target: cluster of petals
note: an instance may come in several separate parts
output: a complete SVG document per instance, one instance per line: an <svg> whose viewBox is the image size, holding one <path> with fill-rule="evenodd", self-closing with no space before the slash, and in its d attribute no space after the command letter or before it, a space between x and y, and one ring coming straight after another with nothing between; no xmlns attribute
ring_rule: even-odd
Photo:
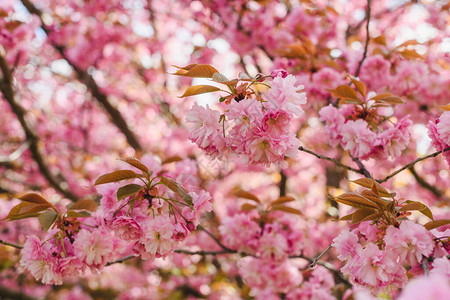
<svg viewBox="0 0 450 300"><path fill-rule="evenodd" d="M306 94L302 91L304 87L297 84L297 79L284 71L279 70L272 73L274 77L269 91L262 95L264 101L260 101L254 98L247 98L224 105L224 113L222 114L217 110L211 109L208 105L204 107L195 104L187 114L186 120L189 126L190 140L195 143L208 154L219 159L233 154L237 155L249 165L263 165L268 166L273 163L281 163L285 157L295 158L299 145L299 141L291 130L292 120L303 113L301 106L306 103Z"/></svg>
<svg viewBox="0 0 450 300"><path fill-rule="evenodd" d="M450 111L446 111L441 114L441 117L434 122L430 121L427 126L428 130L428 134L432 141L433 146L437 151L441 151L445 149L450 147ZM443 152L443 154L446 159L449 166L450 166L450 151Z"/></svg>
<svg viewBox="0 0 450 300"><path fill-rule="evenodd" d="M211 196L206 192L193 187L189 194L192 198L192 206L178 205L183 202L176 194L161 184L149 199L140 194L131 208L127 198L117 201L116 192L120 186L116 182L99 187L99 192L102 196L99 208L91 218L85 218L80 230L61 231L57 228L53 229L47 233L42 241L35 234L28 237L22 250L21 267L29 272L38 280L46 284L62 284L65 278L82 275L88 270L95 273L108 264L124 256L131 255L140 256L144 259L152 259L165 256L173 252L174 248L187 238L189 233L193 231L198 224L201 214L211 210ZM169 204L157 196L167 199L177 199L171 203L173 209L169 209ZM156 161L154 171L159 171L159 167ZM69 236L61 239L63 235Z"/></svg>
<svg viewBox="0 0 450 300"><path fill-rule="evenodd" d="M325 122L325 129L331 145L336 146L340 144L344 149L349 151L352 156L362 159L367 159L370 157L377 157L381 159L394 158L398 157L406 147L410 139L410 129L412 123L408 115L399 120L392 126L384 129L380 128L375 131L371 129L367 121L362 119L351 120L347 118L349 115L348 107L344 107L340 110L330 104L319 111L320 120Z"/></svg>
<svg viewBox="0 0 450 300"><path fill-rule="evenodd" d="M390 226L383 232L377 229L376 225L369 222L364 222L359 225L358 229L351 231L343 231L338 237L334 239L332 246L336 248L338 252L338 258L346 263L341 270L344 274L349 276L354 282L370 288L379 292L384 289L397 288L402 287L407 281L406 271L405 266L412 268L420 264L423 258L432 255L435 248L431 233L423 226L409 220L404 220L399 227ZM384 235L382 243L375 237Z"/></svg>

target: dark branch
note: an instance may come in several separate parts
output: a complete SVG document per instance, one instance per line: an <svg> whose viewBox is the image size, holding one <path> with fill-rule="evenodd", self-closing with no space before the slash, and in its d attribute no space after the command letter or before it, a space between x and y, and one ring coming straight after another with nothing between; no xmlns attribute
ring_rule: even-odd
<svg viewBox="0 0 450 300"><path fill-rule="evenodd" d="M443 192L442 192L434 186L433 186L430 184L417 173L413 165L412 167L408 168L408 169L414 177L419 185L429 190L432 194L438 198L442 198L443 196Z"/></svg>
<svg viewBox="0 0 450 300"><path fill-rule="evenodd" d="M366 19L367 20L366 25L366 38L365 45L364 49L363 56L358 65L355 75L355 77L358 77L363 63L366 58L367 54L368 46L370 38L369 29L371 14L371 0L367 0Z"/></svg>
<svg viewBox="0 0 450 300"><path fill-rule="evenodd" d="M335 165L350 171L360 174L365 175L363 171L351 167L343 164L339 161L336 159L321 155L314 152L301 146L298 149L301 151L311 154L320 159L327 160L333 162Z"/></svg>
<svg viewBox="0 0 450 300"><path fill-rule="evenodd" d="M413 166L417 163L423 160L433 157L435 157L442 153L450 150L450 147L449 147L439 151L438 151L423 157L417 159L404 166L393 172L389 175L382 179L377 180L377 182L382 183L388 180L404 170L407 169L411 168Z"/></svg>
<svg viewBox="0 0 450 300"><path fill-rule="evenodd" d="M49 41L51 45L68 63L75 71L79 80L84 83L91 93L94 98L100 103L109 115L110 119L125 136L130 146L138 151L142 151L143 149L137 137L130 128L122 115L117 108L114 107L109 101L107 97L100 89L93 77L76 65L65 53L65 48L61 46L57 45L53 42ZM42 12L38 9L28 0L21 0L22 4L26 7L29 12L38 16L41 20L41 27L48 36L51 32L50 29L45 25L42 19Z"/></svg>
<svg viewBox="0 0 450 300"><path fill-rule="evenodd" d="M0 239L0 244L2 244L13 247L17 249L21 249L24 247L22 246L11 243L1 240Z"/></svg>
<svg viewBox="0 0 450 300"><path fill-rule="evenodd" d="M26 135L26 142L30 145L28 146L33 158L36 162L40 171L52 187L59 192L65 197L74 201L75 201L79 198L69 190L63 187L61 183L51 171L39 147L39 137L32 125L27 122L25 109L16 101L13 88L12 77L11 70L4 56L0 54L0 68L3 74L3 77L0 82L0 89L4 97L9 104L13 112L18 119Z"/></svg>

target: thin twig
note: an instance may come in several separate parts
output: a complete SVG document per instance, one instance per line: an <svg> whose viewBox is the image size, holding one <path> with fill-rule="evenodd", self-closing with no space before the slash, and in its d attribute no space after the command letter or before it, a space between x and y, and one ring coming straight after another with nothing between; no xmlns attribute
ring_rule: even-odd
<svg viewBox="0 0 450 300"><path fill-rule="evenodd" d="M181 249L175 249L174 252L177 253L192 255L199 255L203 256L210 255L214 256L224 254L234 254L238 253L237 251L233 250L229 251L231 250L212 251L193 251Z"/></svg>
<svg viewBox="0 0 450 300"><path fill-rule="evenodd" d="M26 111L15 98L13 87L13 82L11 70L5 58L0 54L0 68L3 74L3 77L0 81L0 90L6 100L9 104L13 112L16 116L24 131L25 132L26 140L29 144L29 149L33 158L36 162L41 173L51 186L65 197L74 201L78 201L78 197L68 189L64 188L61 184L61 182L51 171L39 146L39 136L34 128L26 119Z"/></svg>
<svg viewBox="0 0 450 300"><path fill-rule="evenodd" d="M350 171L360 174L364 175L364 172L361 170L359 170L343 164L339 161L333 158L328 157L323 155L318 154L310 150L305 148L302 146L301 145L298 149L301 151L311 154L320 159L327 160L333 162L335 165Z"/></svg>
<svg viewBox="0 0 450 300"><path fill-rule="evenodd" d="M423 255L422 258L423 258L421 263L421 267L424 272L425 275L429 275L429 267L428 265L429 261L427 257Z"/></svg>
<svg viewBox="0 0 450 300"><path fill-rule="evenodd" d="M123 262L135 257L137 256L131 255L127 256L126 256L122 258L112 262L109 262L105 265L108 266L109 266L113 264L119 263L123 263Z"/></svg>
<svg viewBox="0 0 450 300"><path fill-rule="evenodd" d="M286 196L286 192L287 178L286 174L282 171L279 172L279 173L281 177L279 184L279 197L281 197Z"/></svg>
<svg viewBox="0 0 450 300"><path fill-rule="evenodd" d="M312 262L309 267L312 268L316 267L315 266L318 262L320 258L324 255L331 249L332 245L330 244L326 249L315 258Z"/></svg>
<svg viewBox="0 0 450 300"><path fill-rule="evenodd" d="M0 239L0 244L2 244L13 247L18 249L22 249L24 247L16 244L11 243L1 240Z"/></svg>
<svg viewBox="0 0 450 300"><path fill-rule="evenodd" d="M367 54L368 46L370 38L369 27L371 15L371 0L367 0L366 19L367 20L366 25L366 37L365 46L362 59L360 61L357 68L355 75L355 77L358 77L363 63L366 58Z"/></svg>
<svg viewBox="0 0 450 300"><path fill-rule="evenodd" d="M359 169L366 178L372 178L371 174L370 173L364 165L359 159L354 157L354 156L350 154L351 157L354 162L358 165Z"/></svg>
<svg viewBox="0 0 450 300"><path fill-rule="evenodd" d="M438 198L442 198L443 196L443 192L442 192L434 186L433 186L430 184L416 172L416 171L413 165L412 167L408 168L408 169L414 177L419 185L427 189L434 195ZM445 199L448 200L450 199Z"/></svg>
<svg viewBox="0 0 450 300"><path fill-rule="evenodd" d="M210 232L203 227L204 226L198 225L197 227L198 229L203 231L209 235L223 250L230 251L235 253L235 250L229 248L222 244L217 237L216 237Z"/></svg>
<svg viewBox="0 0 450 300"><path fill-rule="evenodd" d="M114 123L116 126L125 136L129 145L138 151L142 151L143 149L137 137L129 127L119 110L110 103L108 97L101 90L92 76L77 66L65 53L65 48L49 40L49 44L60 54L75 71L79 80L88 88L94 98L101 104L108 114L112 123ZM29 12L38 16L41 21L41 27L48 36L52 32L45 24L42 18L42 12L37 8L28 0L21 0L22 4L26 7Z"/></svg>
<svg viewBox="0 0 450 300"><path fill-rule="evenodd" d="M382 183L388 180L396 175L401 172L412 167L413 166L417 163L423 160L433 157L435 157L442 153L450 150L450 147L449 147L439 151L433 153L417 159L411 162L404 166L393 172L389 175L382 179L376 180L378 183Z"/></svg>

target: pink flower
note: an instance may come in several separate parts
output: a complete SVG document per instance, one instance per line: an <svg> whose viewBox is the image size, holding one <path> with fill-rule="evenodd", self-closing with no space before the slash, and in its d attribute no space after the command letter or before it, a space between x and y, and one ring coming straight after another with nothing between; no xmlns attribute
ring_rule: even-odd
<svg viewBox="0 0 450 300"><path fill-rule="evenodd" d="M270 76L273 78L274 78L278 77L285 78L289 75L288 74L285 70L282 69L278 69L273 71L272 72Z"/></svg>
<svg viewBox="0 0 450 300"><path fill-rule="evenodd" d="M442 113L439 119L439 123L436 126L437 131L439 135L439 137L443 144L450 145L450 111L444 111L446 112Z"/></svg>
<svg viewBox="0 0 450 300"><path fill-rule="evenodd" d="M351 231L342 231L333 241L332 246L336 248L339 254L338 258L343 261L347 259L352 256L359 255L362 251L362 246L358 242L358 236Z"/></svg>
<svg viewBox="0 0 450 300"><path fill-rule="evenodd" d="M21 251L22 257L20 261L21 267L28 270L35 278L45 284L62 284L62 278L61 274L57 271L58 265L57 258L52 255L51 251L51 247L49 243L45 243L41 247L41 242L38 237L32 235L27 238Z"/></svg>
<svg viewBox="0 0 450 300"><path fill-rule="evenodd" d="M392 127L384 131L377 136L376 146L382 147L384 152L384 157L389 157L389 156L394 158L400 156L402 151L405 149L410 139L410 134L409 130L412 125L412 123L408 115L397 122L394 127Z"/></svg>
<svg viewBox="0 0 450 300"><path fill-rule="evenodd" d="M196 214L201 214L205 212L208 212L212 210L212 206L211 201L212 200L211 195L207 192L203 190L202 189L199 193L191 192L190 195L192 196L193 200L194 210L198 213Z"/></svg>
<svg viewBox="0 0 450 300"><path fill-rule="evenodd" d="M406 220L401 223L399 229L392 226L388 227L384 240L386 244L386 249L390 249L398 255L401 263L402 263L406 260L410 266L414 266L416 263L420 263L422 260L422 255L429 256L432 252L434 248L434 243L431 235L425 227L410 220Z"/></svg>
<svg viewBox="0 0 450 300"><path fill-rule="evenodd" d="M75 251L77 257L89 266L92 266L96 268L100 267L104 265L108 262L113 260L115 258L112 257L114 244L112 236L104 230L99 230L89 231L83 228L77 235L75 240L73 244Z"/></svg>
<svg viewBox="0 0 450 300"><path fill-rule="evenodd" d="M364 221L366 222L361 222L358 227L358 231L369 241L371 242L375 242L378 238L377 233L378 233L378 229L376 225L370 224L373 222L369 221Z"/></svg>
<svg viewBox="0 0 450 300"><path fill-rule="evenodd" d="M397 262L397 257L395 253L390 251L381 251L375 244L369 243L364 249L360 256L354 264L355 270L354 275L356 281L377 288L381 288L393 284L400 284L407 280L404 268Z"/></svg>
<svg viewBox="0 0 450 300"><path fill-rule="evenodd" d="M266 112L262 119L261 125L261 129L265 132L272 136L279 136L284 135L289 133L289 130L291 118L288 113L282 110L272 111L274 110Z"/></svg>
<svg viewBox="0 0 450 300"><path fill-rule="evenodd" d="M228 217L223 220L222 225L219 226L219 230L223 239L224 244L229 247L233 249L237 249L240 251L247 251L251 250L250 241L256 238L259 238L259 234L261 230L258 224L251 219L249 215L241 213L243 214L237 214L232 217Z"/></svg>
<svg viewBox="0 0 450 300"><path fill-rule="evenodd" d="M448 277L449 279L450 277L450 259L445 256L442 257L434 259L433 264L432 263L433 268L430 272L430 275L436 274L440 274Z"/></svg>
<svg viewBox="0 0 450 300"><path fill-rule="evenodd" d="M258 248L260 257L266 260L277 262L281 262L283 260L287 258L288 244L287 239L281 234L275 231L268 233L265 231L259 242L259 246Z"/></svg>
<svg viewBox="0 0 450 300"><path fill-rule="evenodd" d="M143 230L144 234L141 238L141 241L145 246L146 251L152 255L158 257L163 256L169 253L173 248L176 241L172 240L173 233L174 231L174 227L170 219L167 215L162 216L157 216L153 219L146 221L143 225Z"/></svg>
<svg viewBox="0 0 450 300"><path fill-rule="evenodd" d="M118 236L120 238L127 241L133 241L137 240L141 237L142 233L142 231L140 225L132 218L125 216L120 216L113 221L112 227Z"/></svg>
<svg viewBox="0 0 450 300"><path fill-rule="evenodd" d="M273 79L272 87L266 95L268 102L268 107L272 109L282 109L294 114L295 115L299 115L303 113L301 106L307 102L306 97L306 93L300 91L304 90L304 85L296 85L297 80L294 76L290 74L285 78L281 77L277 77Z"/></svg>
<svg viewBox="0 0 450 300"><path fill-rule="evenodd" d="M339 110L330 104L330 105L322 108L319 112L320 120L325 122L326 126L325 130L329 138L330 146L337 146L342 138L341 133L341 129L345 122L345 118L339 111Z"/></svg>
<svg viewBox="0 0 450 300"><path fill-rule="evenodd" d="M342 144L344 149L349 151L354 157L363 159L371 152L375 142L376 138L376 134L369 129L366 121L359 119L355 121L351 120L345 123L342 127L341 133L342 137Z"/></svg>
<svg viewBox="0 0 450 300"><path fill-rule="evenodd" d="M434 274L429 276L424 276L412 279L406 286L403 291L398 298L398 300L409 300L438 299L447 299L450 294L450 285L448 277L444 275L438 274Z"/></svg>
<svg viewBox="0 0 450 300"><path fill-rule="evenodd" d="M218 111L210 109L208 104L206 108L195 104L187 114L186 120L189 125L190 134L189 139L195 143L200 147L208 151L209 153L214 154L221 150L217 147L224 145L221 141L223 138L223 131L221 123L219 123L220 115Z"/></svg>

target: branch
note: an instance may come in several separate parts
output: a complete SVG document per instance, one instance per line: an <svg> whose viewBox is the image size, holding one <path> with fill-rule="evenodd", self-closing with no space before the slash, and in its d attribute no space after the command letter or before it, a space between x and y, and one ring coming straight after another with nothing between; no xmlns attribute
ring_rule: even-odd
<svg viewBox="0 0 450 300"><path fill-rule="evenodd" d="M281 197L286 196L286 192L287 178L286 174L282 171L279 172L279 173L281 177L279 184L279 197Z"/></svg>
<svg viewBox="0 0 450 300"><path fill-rule="evenodd" d="M214 256L224 254L233 254L238 253L237 251L233 250L229 249L231 250L212 251L193 251L181 249L175 249L174 252L177 253L192 255L199 255L203 256L210 255Z"/></svg>
<svg viewBox="0 0 450 300"><path fill-rule="evenodd" d="M49 40L49 42L54 49L61 55L75 71L79 80L85 84L90 91L92 95L103 107L109 115L110 119L125 136L130 146L138 151L142 151L143 149L138 139L128 126L128 125L124 118L117 108L114 107L109 101L107 97L100 89L93 77L84 70L80 69L65 53L65 48L56 44ZM29 12L38 16L41 21L41 27L48 36L51 32L49 28L44 24L42 17L42 12L38 9L28 0L21 0L22 4L26 7Z"/></svg>
<svg viewBox="0 0 450 300"><path fill-rule="evenodd" d="M229 253L236 253L236 250L231 249L227 247L220 242L217 237L216 237L210 232L203 227L204 226L198 225L197 227L198 229L203 231L209 235L217 244L218 245L224 250L229 251Z"/></svg>
<svg viewBox="0 0 450 300"><path fill-rule="evenodd" d="M450 147L449 147L439 151L435 152L426 156L419 158L400 168L389 175L382 179L376 180L378 183L382 183L388 180L396 175L406 169L408 169L415 165L417 163L423 160L433 157L435 157L442 153L450 150Z"/></svg>
<svg viewBox="0 0 450 300"><path fill-rule="evenodd" d="M332 245L330 244L327 248L314 259L311 263L309 267L312 268L314 268L318 262L320 258L324 255L331 249Z"/></svg>
<svg viewBox="0 0 450 300"><path fill-rule="evenodd" d="M419 185L427 189L434 195L438 198L439 198L443 197L443 193L434 186L433 186L426 181L417 173L413 165L412 167L408 168L408 169L414 177ZM448 200L450 199L445 199Z"/></svg>
<svg viewBox="0 0 450 300"><path fill-rule="evenodd" d="M26 111L16 100L14 95L11 70L5 58L0 53L0 68L3 74L3 77L0 82L0 89L6 100L9 104L13 112L17 117L26 135L26 141L29 145L29 149L41 172L51 186L65 197L74 201L78 201L78 197L69 190L63 187L60 182L51 171L39 147L39 138L34 128L26 121Z"/></svg>
<svg viewBox="0 0 450 300"><path fill-rule="evenodd" d="M359 159L354 157L350 154L351 157L354 162L358 165L359 169L366 178L372 178L371 174L370 173L364 165Z"/></svg>
<svg viewBox="0 0 450 300"><path fill-rule="evenodd" d="M21 249L24 247L22 246L11 243L1 240L0 239L0 244L2 244L13 247L17 249Z"/></svg>
<svg viewBox="0 0 450 300"><path fill-rule="evenodd" d="M363 56L358 65L355 75L355 77L358 77L363 63L366 58L367 54L368 46L370 38L369 29L370 20L371 16L371 0L367 0L367 4L366 17L367 21L366 26L366 38L364 51Z"/></svg>
<svg viewBox="0 0 450 300"><path fill-rule="evenodd" d="M307 149L302 146L301 145L298 149L301 151L311 154L320 159L327 160L333 162L335 165L350 171L360 174L365 175L363 171L351 167L343 164L339 161L333 158L332 158L318 154L312 151Z"/></svg>
<svg viewBox="0 0 450 300"><path fill-rule="evenodd" d="M123 263L123 262L132 258L137 257L133 255L128 255L130 256L126 256L115 261L106 263L105 267L106 266L109 266L113 264L119 263Z"/></svg>

